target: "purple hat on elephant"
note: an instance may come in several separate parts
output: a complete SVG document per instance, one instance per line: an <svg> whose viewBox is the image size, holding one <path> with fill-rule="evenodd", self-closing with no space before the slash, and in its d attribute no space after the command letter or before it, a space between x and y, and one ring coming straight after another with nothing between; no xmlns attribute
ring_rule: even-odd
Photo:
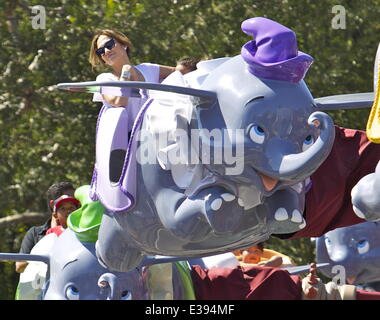
<svg viewBox="0 0 380 320"><path fill-rule="evenodd" d="M242 47L241 54L243 58L248 65L249 71L256 76L260 78L291 82L296 83L302 80L313 61L312 57L298 50L296 36L293 31L278 23L269 19L259 17L246 20L242 23L242 30L247 34L253 36L254 40L249 41Z"/></svg>

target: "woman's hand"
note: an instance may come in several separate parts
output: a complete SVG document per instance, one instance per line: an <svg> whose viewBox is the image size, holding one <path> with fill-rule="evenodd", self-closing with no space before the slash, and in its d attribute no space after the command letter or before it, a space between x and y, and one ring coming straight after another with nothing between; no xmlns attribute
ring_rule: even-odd
<svg viewBox="0 0 380 320"><path fill-rule="evenodd" d="M119 81L145 81L142 75L139 75L138 70L131 65L129 64L124 64L121 70ZM107 102L113 106L118 107L123 107L127 106L128 102L128 97L124 96L115 96L107 95L103 94L103 99Z"/></svg>
<svg viewBox="0 0 380 320"><path fill-rule="evenodd" d="M138 76L136 69L131 65L127 64L124 64L122 68L119 80L122 81L139 81L139 77ZM144 81L142 80L140 80L140 81Z"/></svg>
<svg viewBox="0 0 380 320"><path fill-rule="evenodd" d="M257 266L263 266L268 267L279 268L283 264L283 260L281 256L274 256L269 259L270 260L262 261L258 262Z"/></svg>
<svg viewBox="0 0 380 320"><path fill-rule="evenodd" d="M122 81L130 81L131 79L131 72L132 66L127 64L124 64L122 68L119 80Z"/></svg>

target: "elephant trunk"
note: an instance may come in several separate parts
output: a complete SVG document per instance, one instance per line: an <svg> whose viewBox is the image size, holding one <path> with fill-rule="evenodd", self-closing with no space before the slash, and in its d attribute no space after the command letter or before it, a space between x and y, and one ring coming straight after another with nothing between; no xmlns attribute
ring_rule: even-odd
<svg viewBox="0 0 380 320"><path fill-rule="evenodd" d="M309 125L319 125L320 131L320 135L314 144L310 148L303 152L295 154L284 155L279 168L279 175L282 180L293 181L302 181L311 175L328 156L332 148L335 137L335 130L333 120L326 114L322 112L315 112L310 115L308 121Z"/></svg>
<svg viewBox="0 0 380 320"><path fill-rule="evenodd" d="M118 300L120 295L120 290L118 287L118 283L117 278L114 274L110 273L106 273L102 275L101 275L98 280L98 285L99 287L104 289L108 289L107 296L107 300Z"/></svg>

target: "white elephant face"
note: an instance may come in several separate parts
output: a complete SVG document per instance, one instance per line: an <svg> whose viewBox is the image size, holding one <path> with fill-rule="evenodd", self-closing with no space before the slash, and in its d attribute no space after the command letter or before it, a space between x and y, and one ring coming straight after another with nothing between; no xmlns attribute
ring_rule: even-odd
<svg viewBox="0 0 380 320"><path fill-rule="evenodd" d="M380 280L380 247L379 224L375 222L365 222L353 226L336 229L327 233L317 240L317 258L318 262L329 262L333 265L340 265L344 267L346 275L347 282L351 284L361 284ZM330 277L335 275L326 268L323 272Z"/></svg>
<svg viewBox="0 0 380 320"><path fill-rule="evenodd" d="M144 277L144 270L136 269L126 272L113 272L100 265L95 254L95 243L82 243L77 240L73 231L67 229L57 240L55 246L51 251L50 266L50 278L46 292L44 296L44 300L118 300L145 299L148 297Z"/></svg>

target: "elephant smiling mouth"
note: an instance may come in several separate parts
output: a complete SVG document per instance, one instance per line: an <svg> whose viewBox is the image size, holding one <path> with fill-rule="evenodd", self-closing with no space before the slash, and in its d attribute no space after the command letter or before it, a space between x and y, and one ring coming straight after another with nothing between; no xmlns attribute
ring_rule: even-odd
<svg viewBox="0 0 380 320"><path fill-rule="evenodd" d="M260 191L262 198L262 196L266 197L270 196L280 188L284 185L292 184L290 182L271 176L256 168L251 165L246 167L245 176L252 181L253 185L256 185Z"/></svg>

